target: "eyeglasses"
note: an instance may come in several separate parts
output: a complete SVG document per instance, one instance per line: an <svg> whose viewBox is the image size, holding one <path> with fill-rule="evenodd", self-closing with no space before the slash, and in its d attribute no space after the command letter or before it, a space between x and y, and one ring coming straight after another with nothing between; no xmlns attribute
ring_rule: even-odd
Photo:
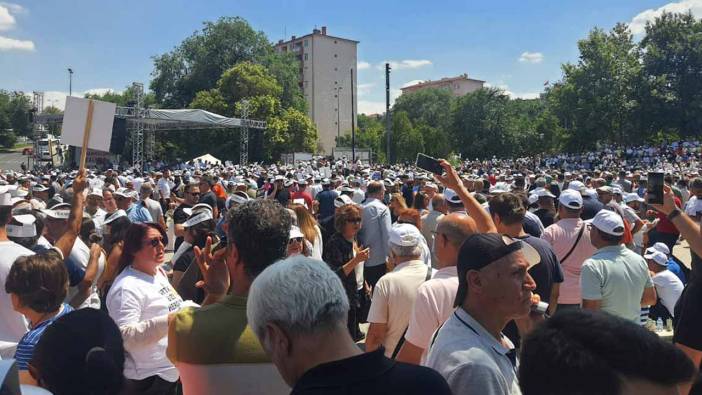
<svg viewBox="0 0 702 395"><path fill-rule="evenodd" d="M302 243L303 241L303 237L297 237L293 238L290 238L288 242L288 244L298 243Z"/></svg>
<svg viewBox="0 0 702 395"><path fill-rule="evenodd" d="M155 248L160 244L165 246L165 242L163 237L159 237L157 238L153 238L148 240L143 244L145 245L149 245L154 248Z"/></svg>
<svg viewBox="0 0 702 395"><path fill-rule="evenodd" d="M200 196L200 193L198 192L190 192L189 194L193 196Z"/></svg>

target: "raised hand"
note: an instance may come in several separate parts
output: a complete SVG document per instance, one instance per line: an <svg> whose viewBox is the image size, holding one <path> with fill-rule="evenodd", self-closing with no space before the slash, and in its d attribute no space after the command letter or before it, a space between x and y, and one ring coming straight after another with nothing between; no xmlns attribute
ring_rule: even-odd
<svg viewBox="0 0 702 395"><path fill-rule="evenodd" d="M204 289L208 294L216 296L223 296L228 292L230 284L230 279L228 269L225 262L226 249L219 250L213 254L212 251L212 238L208 237L204 248L194 247L195 258L198 265L203 276L203 280L197 282L196 287Z"/></svg>

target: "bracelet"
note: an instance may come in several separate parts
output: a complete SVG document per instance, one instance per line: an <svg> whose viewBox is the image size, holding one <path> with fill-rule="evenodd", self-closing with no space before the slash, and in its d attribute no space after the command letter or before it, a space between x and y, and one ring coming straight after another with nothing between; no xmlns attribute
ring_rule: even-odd
<svg viewBox="0 0 702 395"><path fill-rule="evenodd" d="M667 217L669 221L671 221L675 218L681 214L681 210L677 208L670 212Z"/></svg>

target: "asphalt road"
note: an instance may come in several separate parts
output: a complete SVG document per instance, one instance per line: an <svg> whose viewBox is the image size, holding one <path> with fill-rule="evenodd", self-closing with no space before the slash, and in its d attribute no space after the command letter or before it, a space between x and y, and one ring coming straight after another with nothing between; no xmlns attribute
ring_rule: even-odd
<svg viewBox="0 0 702 395"><path fill-rule="evenodd" d="M27 156L22 155L21 152L11 152L9 153L0 153L0 170L10 170L21 171L21 162L27 164Z"/></svg>

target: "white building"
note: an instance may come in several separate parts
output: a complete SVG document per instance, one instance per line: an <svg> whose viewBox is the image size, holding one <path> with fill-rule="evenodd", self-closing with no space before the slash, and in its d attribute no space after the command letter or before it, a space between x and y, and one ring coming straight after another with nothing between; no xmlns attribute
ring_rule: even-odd
<svg viewBox="0 0 702 395"><path fill-rule="evenodd" d="M456 77L444 78L434 81L429 80L413 85L401 88L402 94L415 92L424 89L444 89L450 91L454 97L460 97L483 88L485 81L468 78L467 74L463 74Z"/></svg>
<svg viewBox="0 0 702 395"><path fill-rule="evenodd" d="M291 52L295 54L300 62L300 85L308 105L308 114L316 125L318 132L320 150L329 155L335 146L335 137L350 132L352 119L351 90L353 88L353 108L357 113L357 47L358 41L327 35L327 30L324 25L321 29L314 29L312 33L301 37L294 36L288 41L280 40L275 46L277 52ZM352 87L351 80L351 68L354 74Z"/></svg>

